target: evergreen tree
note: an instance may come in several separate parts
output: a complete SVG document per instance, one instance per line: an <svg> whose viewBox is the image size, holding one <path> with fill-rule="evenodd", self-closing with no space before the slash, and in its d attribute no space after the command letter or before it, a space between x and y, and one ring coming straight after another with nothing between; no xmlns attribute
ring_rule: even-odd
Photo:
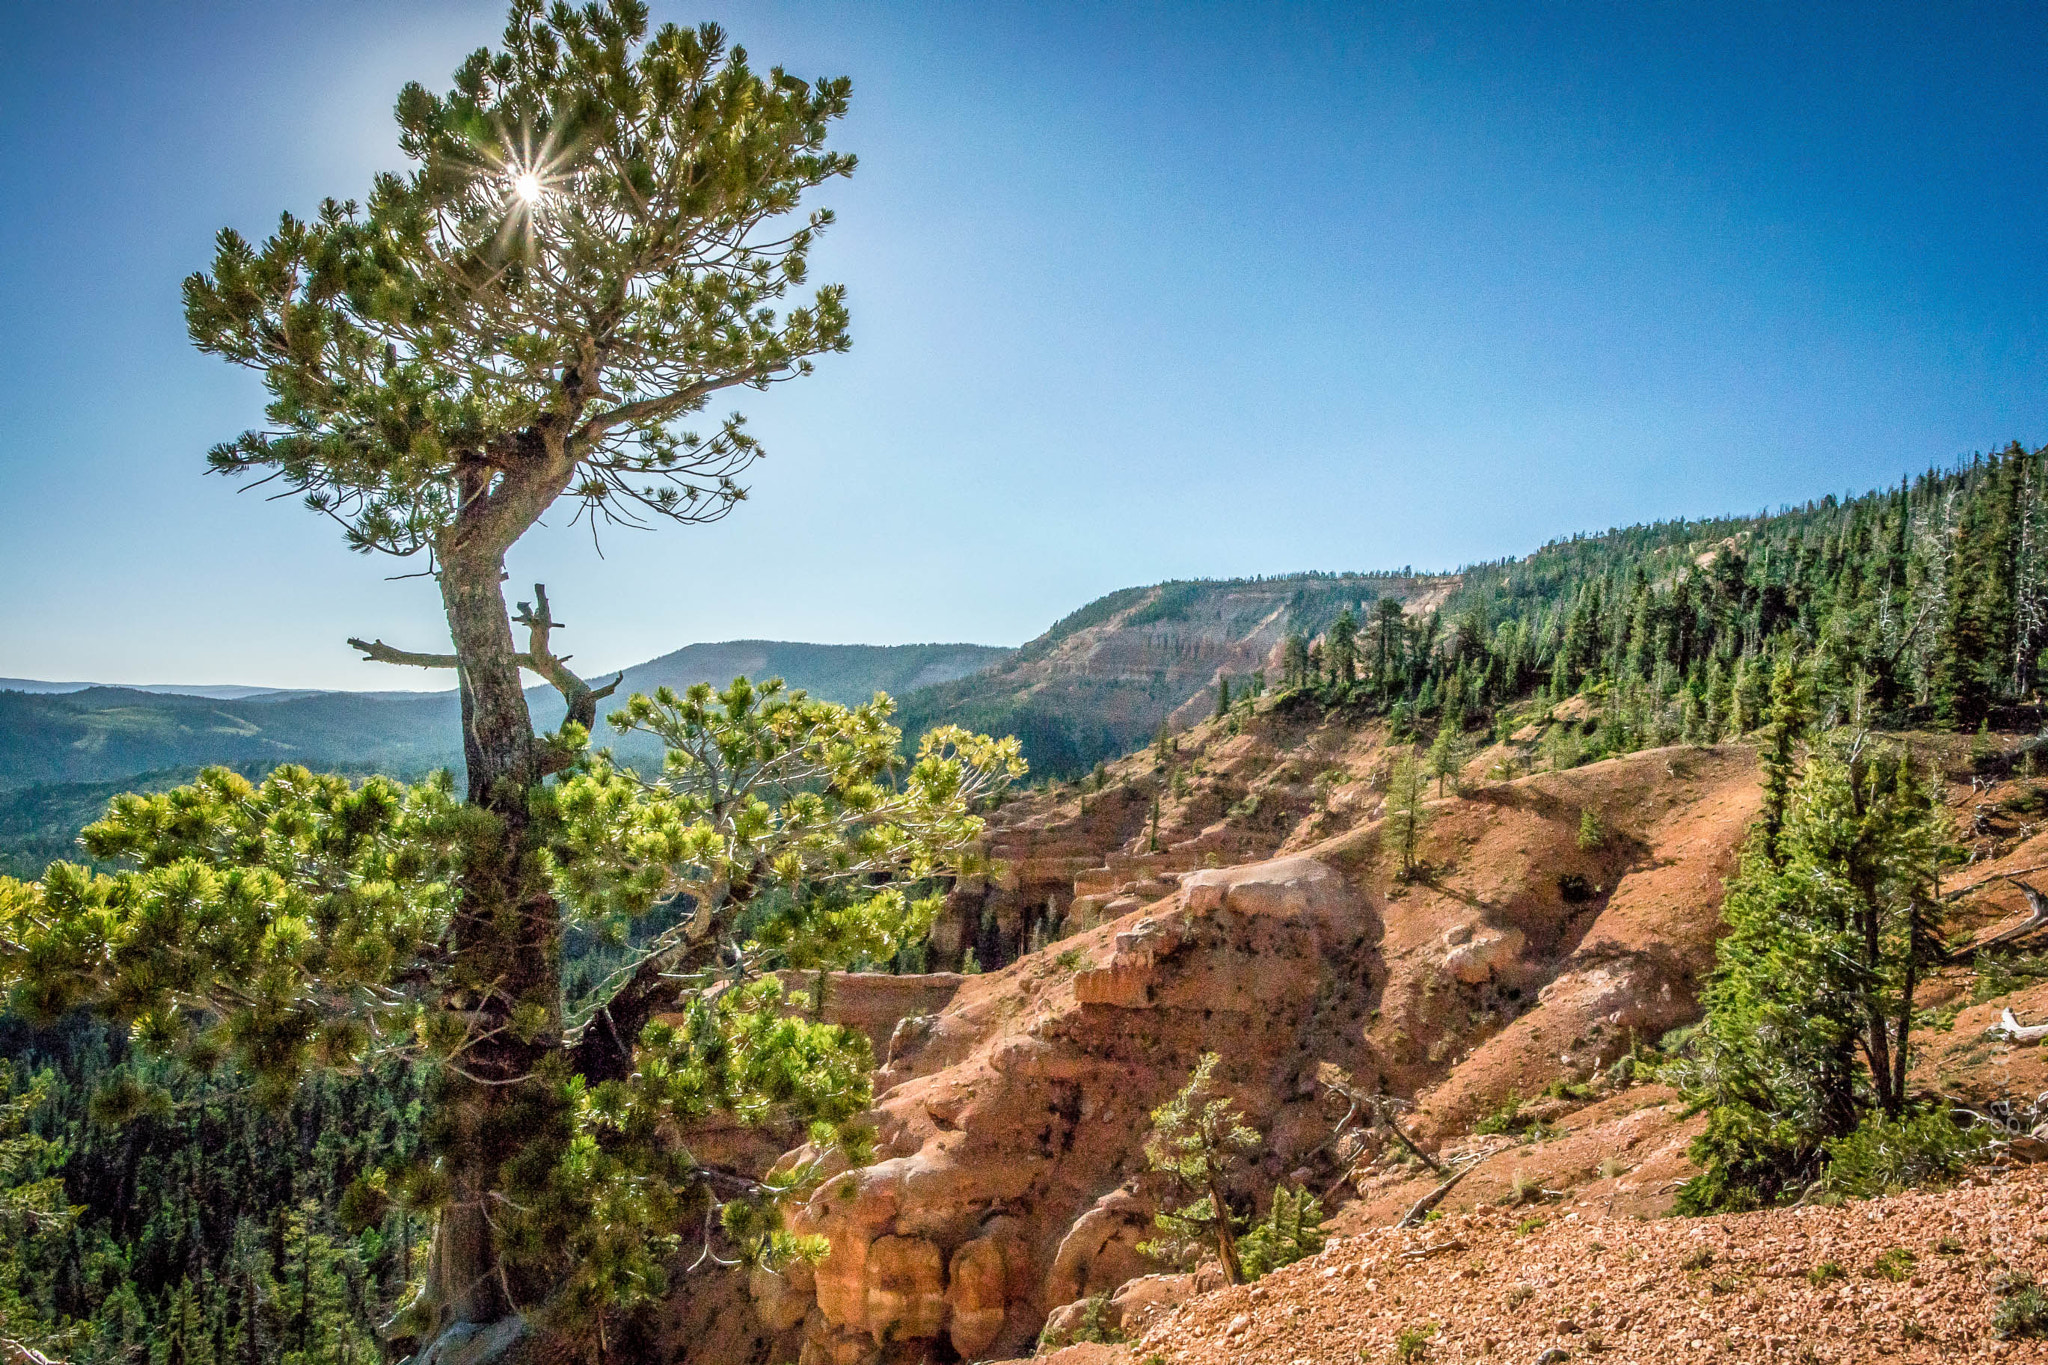
<svg viewBox="0 0 2048 1365"><path fill-rule="evenodd" d="M1770 711L1758 756L1763 772L1763 804L1759 827L1763 856L1774 861L1779 857L1778 844L1798 766L1798 745L1809 718L1809 702L1805 682L1797 665L1789 659L1780 662L1772 678Z"/></svg>
<svg viewBox="0 0 2048 1365"><path fill-rule="evenodd" d="M1425 772L1437 781L1437 795L1441 798L1445 793L1445 785L1447 781L1455 787L1465 763L1470 755L1461 727L1455 720L1447 718L1440 726L1425 759Z"/></svg>
<svg viewBox="0 0 2048 1365"><path fill-rule="evenodd" d="M1283 644L1282 659L1282 673L1283 685L1289 689L1302 687L1311 679L1313 671L1308 640L1296 633L1289 633Z"/></svg>
<svg viewBox="0 0 2048 1365"><path fill-rule="evenodd" d="M33 1258L40 1244L66 1229L77 1212L66 1204L62 1179L52 1169L60 1155L48 1138L29 1129L30 1119L44 1103L51 1080L45 1075L20 1086L11 1066L0 1062L0 1240L0 1351L17 1360L42 1361L44 1351L64 1349L75 1335L66 1323L51 1320L45 1305L37 1301Z"/></svg>
<svg viewBox="0 0 2048 1365"><path fill-rule="evenodd" d="M1860 738L1824 748L1810 757L1793 786L1774 848L1760 822L1722 907L1730 931L1717 948L1717 968L1704 994L1705 1021L1679 1078L1687 1097L1709 1109L1709 1126L1691 1153L1704 1170L1682 1191L1681 1209L1695 1212L1756 1206L1790 1196L1819 1177L1831 1143L1846 1139L1872 1113L1889 1124L1911 1116L1907 1082L1917 987L1925 970L1942 959L1942 912L1934 886L1944 846L1943 812L1904 754L1879 759Z"/></svg>
<svg viewBox="0 0 2048 1365"><path fill-rule="evenodd" d="M724 1207L723 1227L772 1229L733 1239L733 1252L773 1263L805 1249L775 1227L775 1207L803 1182L768 1181L738 1195L710 1184L684 1144L713 1115L863 1152L869 1060L863 1037L784 1014L769 963L812 969L888 960L926 935L940 898L909 899L906 887L969 866L982 823L970 810L1021 771L1014 746L946 730L926 735L915 763L901 771L886 698L852 710L740 679L729 689L633 696L613 725L659 739L670 759L651 782L591 756L534 797L551 903L586 931L611 926L637 949L591 998L521 999L506 1027L545 1041L519 1108L525 1128L472 1130L472 1112L436 1091L428 1123L454 1132L356 1203L368 1222L391 1197L438 1213L435 1265L448 1256L451 1142L501 1153L484 1171L494 1208L487 1247L504 1288L535 1309L534 1327L602 1335L606 1313L658 1297L678 1232ZM496 841L501 829L455 800L446 778L408 787L378 777L360 785L282 767L257 787L222 769L166 794L120 797L83 840L96 860L130 865L111 877L56 863L39 884L0 882L0 958L17 1007L47 1019L87 1006L126 1024L143 1045L199 1068L231 1063L280 1100L309 1072L358 1070L395 1058L467 1079L477 1046L474 982L462 972L459 874L477 839ZM338 1328L270 1315L243 1342L266 1360ZM326 1303L333 1268L309 1239L295 1281ZM647 1022L657 1000L673 1001L681 977L680 1024ZM626 1070L600 1035L616 1029L636 1041ZM244 1295L276 1303L264 1266ZM635 988L650 976L669 981L665 992Z"/></svg>
<svg viewBox="0 0 2048 1365"><path fill-rule="evenodd" d="M1156 1215L1155 1223L1164 1236L1139 1246L1140 1252L1171 1264L1187 1264L1202 1248L1214 1249L1229 1284L1244 1284L1247 1274L1238 1251L1236 1226L1227 1191L1228 1176L1242 1154L1259 1148L1260 1135L1246 1125L1229 1098L1214 1095L1213 1073L1221 1058L1214 1052L1203 1055L1186 1085L1172 1100L1151 1112L1152 1125L1144 1146L1149 1169L1165 1177L1174 1194L1193 1199Z"/></svg>
<svg viewBox="0 0 2048 1365"><path fill-rule="evenodd" d="M266 425L212 451L214 470L276 482L340 525L352 549L428 558L454 641L448 655L357 644L372 661L454 668L461 696L467 792L400 793L388 783L297 804L310 779L298 774L256 796L215 783L192 794L200 828L222 830L231 804L258 799L310 822L362 820L387 847L336 854L358 879L350 907L323 921L273 916L249 899L256 870L224 850L133 830L155 906L127 913L160 918L210 904L255 937L204 964L200 1016L236 1022L195 1026L156 990L132 1014L156 1042L196 1033L273 1077L358 1055L372 1035L355 1019L289 1003L391 988L393 967L427 947L428 998L402 991L444 1055L434 1129L445 1187L421 1318L428 1328L496 1320L553 1292L556 1251L497 1217L511 1172L536 1170L534 1143L564 1143L582 1120L564 1096L564 1063L598 1084L636 1074L631 1048L672 961L630 981L613 1004L625 1023L576 1036L560 1016L559 946L567 917L548 879L545 779L572 766L600 696L553 653L546 597L520 611L528 646L518 647L501 590L506 553L562 499L597 520L712 521L744 496L735 479L759 453L736 416L703 438L678 428L720 392L793 379L848 343L842 291L835 285L778 314L829 214L820 209L780 231L807 192L854 168L825 138L848 104L849 82L757 73L716 27L650 29L641 0L554 7L514 0L501 48L473 53L444 97L410 84L399 96L400 147L417 169L377 177L365 203L326 201L310 219L287 216L260 247L224 229L212 269L184 282L187 325L198 347L262 374L272 396ZM113 1002L118 969L87 983L70 963L27 987L47 1001ZM520 669L548 679L569 703L559 735L535 736ZM102 893L68 872L32 899L52 913L83 913ZM341 972L332 989L281 995L312 948ZM432 830L415 869L383 815ZM261 986L253 1000L216 992L224 956ZM329 939L336 918L369 952Z"/></svg>
<svg viewBox="0 0 2048 1365"><path fill-rule="evenodd" d="M1417 867L1420 841L1429 816L1425 806L1426 778L1423 766L1411 752L1403 752L1395 762L1389 775L1382 837L1395 852L1398 859L1398 874L1404 879L1412 877Z"/></svg>
<svg viewBox="0 0 2048 1365"><path fill-rule="evenodd" d="M1255 1281L1271 1271L1319 1253L1327 1240L1319 1225L1325 1216L1319 1200L1306 1189L1281 1187L1275 1189L1267 1217L1247 1230L1240 1242L1241 1258L1247 1278Z"/></svg>
<svg viewBox="0 0 2048 1365"><path fill-rule="evenodd" d="M1329 629L1326 654L1333 681L1338 687L1348 687L1356 680L1357 646L1357 622L1348 605L1340 613Z"/></svg>

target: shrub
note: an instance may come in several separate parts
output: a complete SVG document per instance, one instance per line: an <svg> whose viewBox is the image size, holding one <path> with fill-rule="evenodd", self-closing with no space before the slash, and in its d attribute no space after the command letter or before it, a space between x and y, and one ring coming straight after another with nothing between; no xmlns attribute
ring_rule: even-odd
<svg viewBox="0 0 2048 1365"><path fill-rule="evenodd" d="M1499 1108L1480 1120L1473 1131L1480 1135L1519 1134L1534 1122L1520 1114L1521 1102L1518 1096L1510 1093Z"/></svg>
<svg viewBox="0 0 2048 1365"><path fill-rule="evenodd" d="M2048 1337L2048 1296L2027 1276L2018 1276L2009 1281L2003 1292L2004 1297L1993 1318L1993 1331L2003 1339Z"/></svg>
<svg viewBox="0 0 2048 1365"><path fill-rule="evenodd" d="M1977 954L1975 962L1976 979L1973 985L1971 1004L1981 1004L2044 979L2048 979L2048 955L2038 953L1985 952Z"/></svg>
<svg viewBox="0 0 2048 1365"><path fill-rule="evenodd" d="M1401 1365L1408 1365L1425 1359L1428 1354L1430 1341L1436 1335L1438 1328L1434 1323L1402 1329L1397 1335L1392 1358Z"/></svg>
<svg viewBox="0 0 2048 1365"><path fill-rule="evenodd" d="M1831 1260L1822 1262L1809 1270L1807 1274L1807 1280L1811 1286L1819 1288L1846 1277L1846 1272L1842 1266Z"/></svg>
<svg viewBox="0 0 2048 1365"><path fill-rule="evenodd" d="M1871 1272L1872 1278L1881 1278L1895 1283L1902 1282L1908 1278L1917 1259L1914 1253L1904 1248L1892 1248L1880 1254L1872 1265Z"/></svg>
<svg viewBox="0 0 2048 1365"><path fill-rule="evenodd" d="M1319 1201L1305 1189L1290 1190L1284 1186L1275 1189L1269 1215L1242 1236L1239 1247L1244 1270L1248 1279L1256 1279L1271 1271L1313 1255L1321 1250L1326 1240L1318 1225L1325 1215Z"/></svg>
<svg viewBox="0 0 2048 1365"><path fill-rule="evenodd" d="M1110 1295L1105 1292L1090 1297L1085 1301L1080 1319L1071 1332L1048 1330L1041 1335L1039 1348L1043 1351L1055 1350L1077 1343L1092 1343L1110 1345L1122 1343L1126 1338L1108 1322L1110 1307Z"/></svg>
<svg viewBox="0 0 2048 1365"><path fill-rule="evenodd" d="M1982 1148L1983 1138L1959 1128L1944 1110L1932 1110L1898 1119L1871 1114L1850 1135L1825 1143L1826 1168L1821 1181L1823 1192L1840 1197L1872 1197L1952 1180Z"/></svg>

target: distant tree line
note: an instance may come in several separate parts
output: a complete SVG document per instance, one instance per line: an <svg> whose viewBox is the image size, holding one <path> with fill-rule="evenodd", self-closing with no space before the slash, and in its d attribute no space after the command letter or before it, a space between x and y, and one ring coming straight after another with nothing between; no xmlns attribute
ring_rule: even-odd
<svg viewBox="0 0 2048 1365"><path fill-rule="evenodd" d="M1552 543L1527 559L1474 566L1439 611L1408 613L1396 599L1380 598L1360 614L1347 607L1319 632L1295 631L1284 641L1280 686L1393 717L1398 729L1448 721L1467 728L1517 701L1589 696L1598 703L1598 721L1579 758L1680 741L1709 742L1754 730L1763 722L1773 673L1782 663L1799 665L1823 728L1857 715L1870 724L1974 729L1998 712L2033 706L2048 625L2043 546L2048 527L2043 450L2015 445L1854 499L1827 498L1768 517L1658 523Z"/></svg>

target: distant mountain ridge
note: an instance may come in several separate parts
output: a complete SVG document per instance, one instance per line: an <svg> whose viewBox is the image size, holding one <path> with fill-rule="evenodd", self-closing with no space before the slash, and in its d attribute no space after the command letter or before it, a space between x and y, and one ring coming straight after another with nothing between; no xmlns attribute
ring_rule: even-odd
<svg viewBox="0 0 2048 1365"><path fill-rule="evenodd" d="M222 700L239 700L260 697L314 695L321 689L290 689L238 684L123 684L94 681L57 681L0 677L0 691L13 691L41 695L66 694L98 688L117 688L163 695L188 696Z"/></svg>
<svg viewBox="0 0 2048 1365"><path fill-rule="evenodd" d="M1392 573L1300 574L1255 579L1183 580L1118 590L1079 608L990 670L901 697L898 720L908 734L949 722L993 734L1016 734L1035 772L1069 776L1147 743L1163 723L1181 729L1209 713L1220 677L1245 678L1271 664L1276 649L1290 632L1313 637L1348 607L1361 617L1380 598L1397 600L1410 612L1434 609L1447 599L1463 581L1458 574L1417 574L1406 570Z"/></svg>
<svg viewBox="0 0 2048 1365"><path fill-rule="evenodd" d="M744 640L694 644L624 669L618 696L704 681L722 685L734 676L779 677L824 699L851 704L885 691L898 701L897 723L911 736L946 722L1020 738L1035 772L1068 776L1146 743L1164 722L1183 727L1211 707L1218 678L1264 669L1287 633L1316 634L1347 607L1362 615L1380 598L1398 599L1409 612L1436 607L1458 588L1459 576L1401 573L1299 574L1253 579L1185 580L1121 589L1080 607L1019 649L967 644L876 646ZM254 770L279 763L412 776L460 763L459 709L453 691L314 691L217 685L172 691L32 682L37 691L0 687L0 792L44 784L98 784L221 762ZM554 691L537 685L528 691L537 727L553 728L563 711ZM621 756L639 763L655 756L644 744L624 743ZM433 674L391 679L439 681ZM601 728L597 743L615 742Z"/></svg>
<svg viewBox="0 0 2048 1365"><path fill-rule="evenodd" d="M0 684L0 792L39 783L101 783L137 774L223 763L236 765L299 762L314 766L415 775L460 761L459 710L454 692L325 692L219 686L176 692L105 686L32 683L39 691ZM898 693L963 677L1009 658L1012 649L971 644L835 645L751 640L692 645L625 669L619 695L708 681L721 686L737 675L779 677L822 698L849 704L867 700L876 690ZM537 725L552 728L562 717L560 700L549 687L528 690Z"/></svg>

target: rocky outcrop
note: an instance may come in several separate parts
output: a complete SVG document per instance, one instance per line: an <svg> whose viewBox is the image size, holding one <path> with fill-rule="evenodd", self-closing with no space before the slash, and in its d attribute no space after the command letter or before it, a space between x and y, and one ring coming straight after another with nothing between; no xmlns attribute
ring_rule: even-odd
<svg viewBox="0 0 2048 1365"><path fill-rule="evenodd" d="M1220 1079L1267 1141L1258 1163L1244 1172L1243 1194L1256 1199L1303 1170L1325 1187L1342 1173L1327 1143L1332 1119L1313 1080L1317 1062L1334 1061L1368 1088L1420 1099L1414 1130L1430 1141L1513 1089L1527 1095L1558 1074L1582 1074L1635 1036L1653 1035L1692 1015L1694 981L1710 961L1719 881L1754 796L1748 753L1636 755L1589 771L1529 778L1433 803L1422 880L1399 882L1379 854L1372 821L1302 853L1226 868L1169 867L1153 855L1107 850L1084 871L1086 894L1126 897L1139 908L990 974L834 983L826 1007L885 1041L877 1077L878 1161L832 1178L792 1221L832 1245L808 1286L799 1275L752 1286L764 1325L801 1322L803 1365L859 1365L932 1353L970 1359L1026 1351L1051 1313L1141 1279L1157 1268L1138 1253L1155 1208L1141 1159L1149 1111L1178 1088L1204 1051L1221 1054ZM1590 807L1613 835L1598 847L1580 848L1581 813ZM1701 802L1729 817L1695 832ZM1171 893L1144 901L1131 889L1148 880Z"/></svg>
<svg viewBox="0 0 2048 1365"><path fill-rule="evenodd" d="M1069 968L1038 953L1004 972L965 980L951 1005L930 1021L921 1048L878 1073L883 1160L830 1179L793 1221L798 1231L827 1236L832 1250L818 1266L804 1330L806 1365L853 1365L882 1359L898 1342L943 1340L961 1358L1028 1347L1052 1307L1111 1290L1155 1268L1135 1248L1149 1233L1154 1204L1137 1183L1147 1112L1176 1090L1203 1051L1221 1051L1227 1082L1275 1143L1267 1165L1291 1170L1321 1138L1312 1089L1300 1081L1314 1057L1344 1049L1368 1011L1377 974L1378 912L1332 869L1307 856L1188 874L1176 896L1062 945L1085 960ZM790 1322L801 1286L795 1279L760 1286L762 1313ZM1247 1187L1271 1188L1272 1172L1255 1169Z"/></svg>
<svg viewBox="0 0 2048 1365"><path fill-rule="evenodd" d="M823 1264L682 1294L666 1340L690 1343L683 1360L905 1365L1029 1354L1040 1329L1100 1325L1138 1338L1174 1315L1201 1283L1158 1273L1136 1253L1155 1209L1140 1153L1149 1110L1177 1089L1204 1050L1220 1053L1223 1085L1266 1139L1240 1190L1260 1199L1282 1178L1355 1195L1329 1226L1344 1233L1387 1226L1437 1182L1378 1129L1330 1144L1333 1112L1315 1092L1316 1063L1335 1062L1361 1091L1391 1095L1405 1132L1442 1158L1478 1162L1442 1206L1446 1215L1568 1191L1574 1216L1652 1216L1666 1210L1700 1120L1668 1093L1605 1070L1617 1055L1697 1016L1697 987L1712 963L1723 883L1758 800L1753 752L1743 748L1653 750L1563 772L1472 784L1429 805L1418 876L1398 879L1380 843L1381 736L1276 709L1238 735L1216 725L1170 767L1138 755L1119 764L1115 784L1186 775L1186 794L1166 801L1155 854L1148 805L1117 791L1033 797L999 814L991 846L1027 855L978 895L1037 897L1047 947L986 975L831 979L824 1013L878 1039L876 1161L830 1178L792 1221L831 1243ZM1962 1014L1947 1044L1923 1048L1916 1075L1947 1093L1970 1093L1975 1067L1997 1093L2048 1089L2043 1049L1984 1048L1990 1005ZM1987 899L2025 913L1998 870L2048 862L2048 835L2026 827L1977 863ZM1254 795L1260 811L1316 809L1287 830L1246 833L1241 813L1221 836L1199 822ZM1513 1096L1548 1136L1533 1145L1471 1129ZM1234 866L1202 867L1226 836L1290 854ZM2028 1021L2048 1014L2045 988L2012 1004ZM1609 1078L1535 1100L1554 1080ZM1082 1345L1046 1359L1093 1359L1108 1348Z"/></svg>

